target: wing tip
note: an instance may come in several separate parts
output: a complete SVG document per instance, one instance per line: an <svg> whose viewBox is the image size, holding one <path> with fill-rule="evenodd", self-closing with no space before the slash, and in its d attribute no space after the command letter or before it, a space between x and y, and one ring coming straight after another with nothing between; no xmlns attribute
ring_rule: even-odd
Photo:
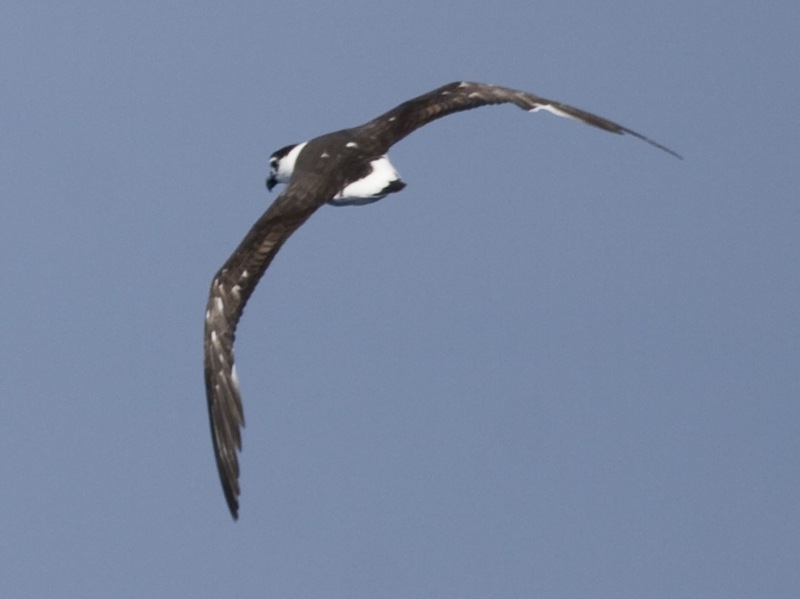
<svg viewBox="0 0 800 599"><path fill-rule="evenodd" d="M238 477L232 480L230 480L223 476L220 471L223 492L228 507L233 520L238 521L239 502L238 500L239 494Z"/></svg>
<svg viewBox="0 0 800 599"><path fill-rule="evenodd" d="M685 159L682 155L666 146L654 140L632 131L625 128L624 132L633 135L643 141L654 147L663 151L680 160Z"/></svg>

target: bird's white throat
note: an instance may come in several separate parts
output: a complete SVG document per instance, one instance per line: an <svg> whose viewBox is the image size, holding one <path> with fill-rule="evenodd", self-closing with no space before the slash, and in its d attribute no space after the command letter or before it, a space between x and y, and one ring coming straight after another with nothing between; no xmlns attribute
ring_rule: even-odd
<svg viewBox="0 0 800 599"><path fill-rule="evenodd" d="M282 158L273 167L275 181L278 183L287 184L291 177L295 167L298 156L308 142L304 142L296 145Z"/></svg>

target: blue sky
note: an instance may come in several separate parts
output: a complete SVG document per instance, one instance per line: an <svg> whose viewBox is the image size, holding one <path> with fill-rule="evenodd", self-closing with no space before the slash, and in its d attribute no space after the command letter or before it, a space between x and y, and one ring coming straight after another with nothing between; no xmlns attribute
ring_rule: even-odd
<svg viewBox="0 0 800 599"><path fill-rule="evenodd" d="M141 2L121 7L106 3L6 2L0 10L0 216L3 342L0 346L0 585L8 597L554 597L796 597L800 582L800 229L799 8L797 3L695 2L402 2ZM681 162L642 143L547 115L496 106L453 116L416 133L394 148L391 159L409 185L403 192L364 208L323 208L286 244L248 305L235 346L246 412L240 520L231 522L213 464L202 377L202 320L210 278L272 199L264 187L267 156L279 147L364 121L419 93L462 78L521 88L601 114L666 144L686 156Z"/></svg>

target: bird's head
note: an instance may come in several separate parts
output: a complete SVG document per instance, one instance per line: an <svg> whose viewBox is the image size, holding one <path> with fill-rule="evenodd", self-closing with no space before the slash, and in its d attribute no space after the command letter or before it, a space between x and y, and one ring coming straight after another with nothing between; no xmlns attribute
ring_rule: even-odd
<svg viewBox="0 0 800 599"><path fill-rule="evenodd" d="M300 143L286 146L276 151L270 156L269 163L269 174L265 184L270 191L279 183L288 183L292 175L298 155L306 144Z"/></svg>

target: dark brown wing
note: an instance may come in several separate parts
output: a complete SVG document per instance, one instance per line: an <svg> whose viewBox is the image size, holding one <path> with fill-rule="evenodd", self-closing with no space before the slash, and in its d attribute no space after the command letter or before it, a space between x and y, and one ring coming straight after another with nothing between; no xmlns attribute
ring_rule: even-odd
<svg viewBox="0 0 800 599"><path fill-rule="evenodd" d="M214 277L210 289L205 317L204 350L205 380L211 430L216 461L224 493L233 518L238 518L239 468L237 452L241 450L241 429L245 424L234 360L233 347L236 327L248 300L259 280L282 245L296 229L304 223L326 198L318 199L308 187L301 184L289 186L257 221L237 248Z"/></svg>
<svg viewBox="0 0 800 599"><path fill-rule="evenodd" d="M527 111L535 112L543 109L559 116L573 118L598 128L618 134L629 134L681 159L676 152L634 131L607 119L565 104L513 89L471 82L454 82L405 102L364 125L364 133L381 142L382 147L380 151L384 153L393 145L417 129L435 120L453 113L493 104L511 103Z"/></svg>

